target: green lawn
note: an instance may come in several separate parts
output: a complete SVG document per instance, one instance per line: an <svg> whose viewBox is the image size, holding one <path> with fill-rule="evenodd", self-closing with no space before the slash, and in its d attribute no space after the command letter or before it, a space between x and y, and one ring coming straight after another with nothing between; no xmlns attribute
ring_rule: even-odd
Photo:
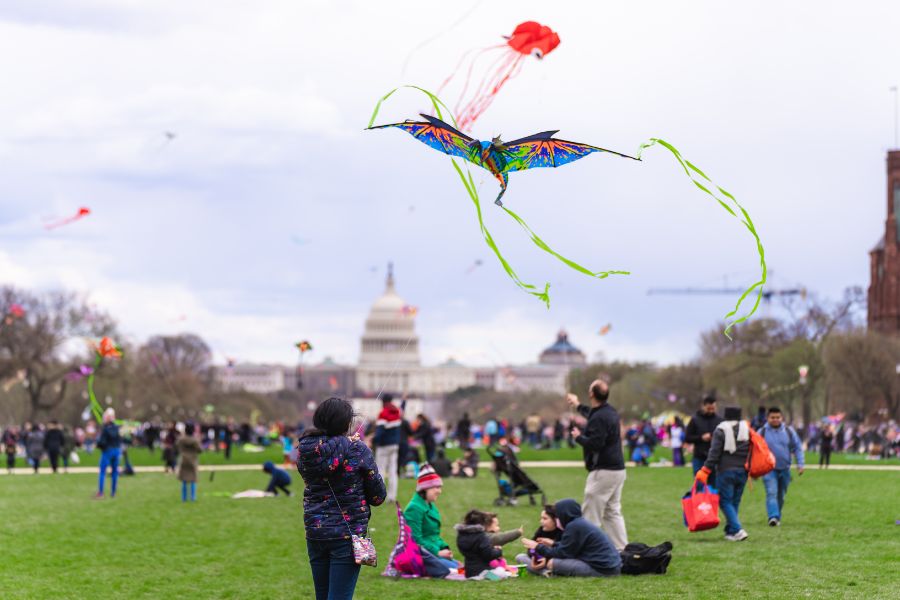
<svg viewBox="0 0 900 600"><path fill-rule="evenodd" d="M202 474L197 504L181 504L178 481L162 474L143 474L121 479L119 498L93 501L95 477L86 474L0 477L0 540L4 549L0 580L3 598L312 598L311 579L307 561L299 497L235 501L216 494L264 486L265 475L254 472L219 472L212 483ZM630 540L655 544L670 539L675 545L668 575L594 580L550 580L528 577L502 582L393 581L379 576L397 534L393 508L376 508L371 531L383 564L377 569L363 568L356 597L377 599L486 598L515 595L521 598L732 598L736 597L897 598L900 581L896 558L900 557L900 503L900 473L890 472L813 471L795 479L789 495L782 528L766 527L761 482L745 495L742 516L751 538L738 544L723 541L722 530L690 534L681 523L680 498L691 482L688 469L629 469L623 500ZM476 480L449 480L439 501L448 541L454 545L451 525L471 507L489 508L496 492L493 478L486 471ZM552 500L568 496L580 499L585 473L580 469L531 469L532 476L544 486ZM538 512L527 505L499 509L502 526L536 528ZM401 497L410 498L414 482L401 481ZM506 553L510 560L521 546L513 542Z"/></svg>

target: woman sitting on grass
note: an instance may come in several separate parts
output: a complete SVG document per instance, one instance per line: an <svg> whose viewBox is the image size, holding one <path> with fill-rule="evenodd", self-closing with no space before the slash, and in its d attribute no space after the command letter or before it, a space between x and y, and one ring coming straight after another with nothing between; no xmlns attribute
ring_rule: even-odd
<svg viewBox="0 0 900 600"><path fill-rule="evenodd" d="M366 536L372 507L384 503L386 489L371 451L357 436L347 437L354 413L352 407L345 399L329 398L318 406L313 417L313 428L304 432L299 441L297 467L306 485L303 502L306 542L317 600L343 600L352 598L361 566L355 562L351 534Z"/></svg>
<svg viewBox="0 0 900 600"><path fill-rule="evenodd" d="M460 564L455 560L449 546L440 536L441 516L435 503L442 492L442 480L428 463L420 469L415 494L404 510L404 517L410 528L413 538L420 548L427 576L435 578L443 578L457 572Z"/></svg>

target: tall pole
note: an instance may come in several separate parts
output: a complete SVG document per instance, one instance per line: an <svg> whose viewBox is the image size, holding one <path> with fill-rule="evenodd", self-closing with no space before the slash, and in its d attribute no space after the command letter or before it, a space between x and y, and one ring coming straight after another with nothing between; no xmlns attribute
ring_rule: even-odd
<svg viewBox="0 0 900 600"><path fill-rule="evenodd" d="M895 85L888 89L894 94L894 149L900 148L900 131L900 125L898 125L898 121L900 121L900 112L898 112L898 90L898 86Z"/></svg>

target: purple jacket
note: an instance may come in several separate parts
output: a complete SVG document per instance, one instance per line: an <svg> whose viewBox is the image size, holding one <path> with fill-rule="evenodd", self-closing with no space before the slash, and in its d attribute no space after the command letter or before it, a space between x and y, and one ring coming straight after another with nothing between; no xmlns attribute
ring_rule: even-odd
<svg viewBox="0 0 900 600"><path fill-rule="evenodd" d="M305 483L303 503L306 538L315 540L349 539L350 534L365 535L371 513L370 507L380 505L384 502L386 491L384 483L375 463L371 450L361 441L352 442L345 436L310 435L299 439L297 468Z"/></svg>

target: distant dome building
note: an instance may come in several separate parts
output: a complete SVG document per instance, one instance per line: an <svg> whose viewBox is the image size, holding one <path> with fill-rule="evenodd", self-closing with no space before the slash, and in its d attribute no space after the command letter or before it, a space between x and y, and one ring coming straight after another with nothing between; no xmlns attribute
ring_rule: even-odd
<svg viewBox="0 0 900 600"><path fill-rule="evenodd" d="M389 264L385 291L372 305L361 340L361 350L359 360L359 367L411 367L420 365L419 339L415 332L415 309L408 306L396 292L392 264Z"/></svg>
<svg viewBox="0 0 900 600"><path fill-rule="evenodd" d="M546 365L561 365L571 367L582 366L587 363L585 354L579 349L570 343L568 339L568 333L564 330L560 330L555 343L544 350L540 355L539 360L539 364Z"/></svg>

